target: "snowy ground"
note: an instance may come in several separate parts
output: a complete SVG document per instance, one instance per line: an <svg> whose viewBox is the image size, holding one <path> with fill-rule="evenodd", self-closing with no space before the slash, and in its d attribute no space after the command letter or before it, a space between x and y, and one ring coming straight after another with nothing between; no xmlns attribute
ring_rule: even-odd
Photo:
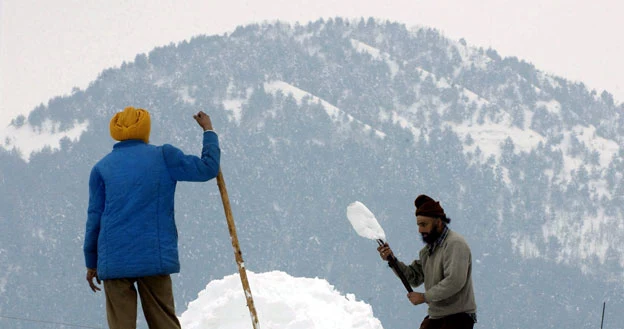
<svg viewBox="0 0 624 329"><path fill-rule="evenodd" d="M283 272L276 271L256 274L248 271L248 276L258 316L260 327L264 329L383 329L380 321L374 317L372 307L364 302L356 300L353 294L343 295L325 280L317 278L295 278ZM196 300L190 303L187 310L181 315L180 321L184 329L252 329L251 319L243 291L239 275L235 274L209 283Z"/></svg>

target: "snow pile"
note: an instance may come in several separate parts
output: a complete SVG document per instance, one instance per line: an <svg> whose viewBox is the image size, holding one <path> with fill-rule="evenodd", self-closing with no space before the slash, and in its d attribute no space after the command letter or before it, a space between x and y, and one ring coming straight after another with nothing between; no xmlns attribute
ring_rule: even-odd
<svg viewBox="0 0 624 329"><path fill-rule="evenodd" d="M258 316L260 327L266 329L383 329L379 320L374 317L371 306L361 301L357 301L353 294L342 295L324 279L296 278L279 271L256 274L248 271L248 276ZM239 275L235 274L209 283L196 300L190 303L187 310L182 314L180 321L184 329L252 329L251 319L243 291Z"/></svg>

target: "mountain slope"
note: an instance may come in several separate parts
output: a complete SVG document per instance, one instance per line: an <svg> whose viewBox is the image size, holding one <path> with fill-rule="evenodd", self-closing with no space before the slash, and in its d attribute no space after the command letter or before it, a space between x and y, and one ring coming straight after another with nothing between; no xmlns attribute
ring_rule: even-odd
<svg viewBox="0 0 624 329"><path fill-rule="evenodd" d="M463 40L453 41L428 28L409 29L398 23L371 20L349 21L338 18L291 26L280 23L243 26L224 36L203 36L136 56L135 61L105 71L85 90L75 90L71 96L60 97L14 121L14 130L53 127L55 133L82 131L78 139L62 138L57 149L47 148L30 156L0 149L0 264L9 270L0 275L0 313L68 320L80 323L104 322L102 300L87 294L81 250L87 201L87 180L90 167L112 148L107 122L113 114L129 104L152 112L152 144L171 143L192 154L199 151L200 133L191 117L199 108L209 112L222 141L222 168L227 182L247 267L256 272L282 270L294 276L321 277L369 302L386 329L420 322L426 309L408 305L399 282L376 255L375 246L355 235L346 219L346 206L357 199L364 202L378 217L400 259L411 262L421 245L413 217L413 199L422 192L441 200L456 230L466 237L472 248L481 327L501 328L529 327L538 316L547 328L590 326L598 322L601 300L608 299L613 308L624 306L621 287L624 259L622 212L622 166L623 106L614 104L609 94L586 90L582 84L551 76L516 58L502 58L493 50L473 49ZM182 273L174 278L179 313L208 281L236 272L216 184L179 184L175 212L179 228ZM10 149L19 142L10 139L3 144ZM614 322L623 315L610 314Z"/></svg>

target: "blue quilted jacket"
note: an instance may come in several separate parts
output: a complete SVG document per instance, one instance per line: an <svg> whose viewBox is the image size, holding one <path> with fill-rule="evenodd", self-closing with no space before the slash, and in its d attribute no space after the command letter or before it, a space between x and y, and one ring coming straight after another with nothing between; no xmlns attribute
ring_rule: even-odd
<svg viewBox="0 0 624 329"><path fill-rule="evenodd" d="M193 155L186 155L176 147L170 145L156 146L147 144L140 140L128 140L116 143L112 151L97 163L92 169L89 182L89 202L84 245L84 253L87 268L96 268L100 279L128 278L170 274L179 272L180 267L178 255L178 236L174 218L174 195L177 181L207 181L217 176L220 162L220 152L217 135L213 131L204 132L201 158Z"/></svg>

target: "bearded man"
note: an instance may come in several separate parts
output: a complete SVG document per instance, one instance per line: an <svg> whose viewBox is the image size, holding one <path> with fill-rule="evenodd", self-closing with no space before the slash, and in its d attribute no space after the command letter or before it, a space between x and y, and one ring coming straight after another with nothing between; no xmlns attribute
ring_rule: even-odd
<svg viewBox="0 0 624 329"><path fill-rule="evenodd" d="M410 292L407 296L412 305L428 304L428 314L422 322L419 329L472 329L476 320L476 305L473 288L472 277L472 264L470 248L463 237L449 228L451 219L447 217L439 202L426 195L419 195L415 200L417 225L423 241L426 245L420 250L419 259L414 261L409 266L397 260L398 268L413 287L417 287L424 283L426 292ZM381 258L386 261L395 256L387 243L378 248Z"/></svg>

